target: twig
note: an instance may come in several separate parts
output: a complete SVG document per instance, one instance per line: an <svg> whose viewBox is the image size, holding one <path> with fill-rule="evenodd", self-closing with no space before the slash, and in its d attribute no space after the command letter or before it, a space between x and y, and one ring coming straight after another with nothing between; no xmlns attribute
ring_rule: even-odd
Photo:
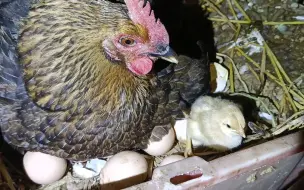
<svg viewBox="0 0 304 190"><path fill-rule="evenodd" d="M226 0L217 0L215 3L215 5L219 5Z"/></svg>
<svg viewBox="0 0 304 190"><path fill-rule="evenodd" d="M264 139L268 138L272 136L269 132L266 132L265 135L256 134L250 135L249 134L243 142L246 143L250 142L254 140L257 140L263 138Z"/></svg>
<svg viewBox="0 0 304 190"><path fill-rule="evenodd" d="M233 8L231 1L232 0L227 0L229 7L230 10L234 18L234 19L238 20L238 18L236 14L234 9ZM240 23L237 24L237 29L234 37L234 41L235 43L238 38L240 33L241 27ZM231 53L234 54L234 52ZM230 57L233 58L233 56Z"/></svg>
<svg viewBox="0 0 304 190"><path fill-rule="evenodd" d="M294 89L298 91L297 92L304 98L304 96L302 92L297 88L286 73L280 63L277 59L273 52L272 51L269 47L265 41L266 47L267 49L273 58L273 59L276 64L278 68L285 78L285 81L286 79L288 83L289 82Z"/></svg>
<svg viewBox="0 0 304 190"><path fill-rule="evenodd" d="M233 67L234 67L233 63L233 59L235 51L232 49L230 53L230 60L232 60L229 65L229 71L230 85L231 83L230 88L231 92L235 92L234 76L234 71ZM241 26L239 23L237 26L237 30L233 39L234 43L236 43L236 41L238 38L240 32Z"/></svg>
<svg viewBox="0 0 304 190"><path fill-rule="evenodd" d="M233 59L226 55L225 54L217 53L219 55L225 57L229 59L233 67L236 72L236 74L238 77L244 88L247 93L249 93L249 92L248 88L246 84L242 79L238 70L233 60Z"/></svg>
<svg viewBox="0 0 304 190"><path fill-rule="evenodd" d="M70 172L68 172L68 174L61 179L59 180L55 183L50 184L42 186L37 190L49 190L60 189L60 187L65 186L66 186L66 183L67 185L69 179L73 177L72 176Z"/></svg>
<svg viewBox="0 0 304 190"><path fill-rule="evenodd" d="M304 93L303 95L302 91L300 91L297 87L296 83L303 78L304 78L304 74L302 73L301 75L292 82L292 87L295 87L297 90L300 96L301 95L304 99Z"/></svg>
<svg viewBox="0 0 304 190"><path fill-rule="evenodd" d="M254 134L252 135L248 135L244 141L243 142L243 143L247 143L253 141L254 140L261 139L262 135L258 134Z"/></svg>
<svg viewBox="0 0 304 190"><path fill-rule="evenodd" d="M296 100L295 102L295 104L299 109L300 110L304 110L304 105L299 104Z"/></svg>
<svg viewBox="0 0 304 190"><path fill-rule="evenodd" d="M240 23L238 24L251 24L251 22L250 21L242 20L232 20L230 19L228 20L220 18L210 17L208 19L212 21L223 22Z"/></svg>
<svg viewBox="0 0 304 190"><path fill-rule="evenodd" d="M259 69L261 69L260 65L247 55L239 48L238 47L234 47L237 51L249 61L256 67ZM279 81L278 80L277 78L268 71L266 69L265 74L275 82L282 87L284 87L282 86L286 84L284 84ZM304 103L304 98L299 95L295 90L291 89L290 88L290 92L293 96L297 97L300 101Z"/></svg>
<svg viewBox="0 0 304 190"><path fill-rule="evenodd" d="M230 53L230 57L229 58L231 62L230 63L229 67L230 73L229 71L230 77L230 88L231 92L235 92L234 77L234 69L236 70L237 74L241 82L242 80L238 71L235 65L233 60L234 54L235 53L233 49L232 49ZM238 22L237 27L237 29L233 38L235 44L239 36L241 28L241 26ZM234 9L233 9L232 5L231 0L227 0L229 5L230 12L231 12L234 18L235 19L237 20L238 19ZM245 84L245 87L247 87L246 84L244 83L242 84Z"/></svg>
<svg viewBox="0 0 304 190"><path fill-rule="evenodd" d="M246 61L245 63L246 65L251 72L260 83L260 79L258 75L251 66L252 65L249 65Z"/></svg>
<svg viewBox="0 0 304 190"><path fill-rule="evenodd" d="M209 0L203 0L208 3L208 5L220 15L226 20L231 28L235 31L236 31L236 29L234 25L230 22L228 17L220 11L220 9Z"/></svg>
<svg viewBox="0 0 304 190"><path fill-rule="evenodd" d="M292 107L294 112L298 112L296 111L298 110L294 103L289 91L288 90L286 87L284 80L282 76L279 68L279 64L276 63L278 62L275 57L275 56L265 41L263 41L264 46L266 49L267 54L270 59L271 62L280 81L283 85L282 87L285 92L285 94L286 94L289 101ZM284 77L287 78L289 77L285 76L287 74L284 72L282 73L285 73Z"/></svg>
<svg viewBox="0 0 304 190"><path fill-rule="evenodd" d="M247 20L242 20L226 19L211 17L209 18L208 19L212 21L223 22L227 22L243 24L252 24L252 22ZM304 23L303 21L283 22L271 22L265 21L261 24L266 25L279 25L283 24L288 25L303 25Z"/></svg>
<svg viewBox="0 0 304 190"><path fill-rule="evenodd" d="M275 131L271 134L276 135L280 134L289 128L295 125L300 126L300 125L304 125L304 116L302 116L294 120L291 120L294 118L299 116L300 115L304 114L304 110L301 111L296 113L289 118L283 123L279 125L274 129L277 131Z"/></svg>
<svg viewBox="0 0 304 190"><path fill-rule="evenodd" d="M261 65L260 74L261 84L264 84L265 80L265 76L266 64L266 52L265 48L263 48L262 57Z"/></svg>
<svg viewBox="0 0 304 190"><path fill-rule="evenodd" d="M230 90L231 92L235 92L234 77L234 71L232 62L230 62L229 67L229 76Z"/></svg>
<svg viewBox="0 0 304 190"><path fill-rule="evenodd" d="M298 118L295 120L293 121L297 122L297 124L291 125L289 128L289 130L293 130L294 129L299 128L304 125L304 116L303 116L299 118Z"/></svg>
<svg viewBox="0 0 304 190"><path fill-rule="evenodd" d="M282 123L278 125L277 125L276 129L278 129L282 127L287 123L292 120L292 119L301 115L304 114L304 110L302 110L298 112L289 117L289 118Z"/></svg>
<svg viewBox="0 0 304 190"><path fill-rule="evenodd" d="M283 97L280 102L280 106L279 113L282 114L283 113L286 106L286 101L285 97Z"/></svg>
<svg viewBox="0 0 304 190"><path fill-rule="evenodd" d="M264 46L266 47L266 51L268 51L271 56L272 56L273 60L276 64L276 65L279 70L283 75L287 81L288 82L291 84L293 84L293 83L286 73L282 67L280 63L277 59L273 52L272 51L269 47L267 43L264 41Z"/></svg>
<svg viewBox="0 0 304 190"><path fill-rule="evenodd" d="M251 22L251 19L250 18L243 9L240 5L236 0L233 0L233 1L236 6L240 11L246 19L247 21Z"/></svg>
<svg viewBox="0 0 304 190"><path fill-rule="evenodd" d="M265 109L268 113L270 116L271 114L272 127L276 127L276 123L274 117L274 116L270 110L268 108L265 103L261 100L260 99L259 97L255 97L249 94L243 93L234 93L230 95L234 96L239 95L244 96L246 97L254 100L260 102Z"/></svg>
<svg viewBox="0 0 304 190"><path fill-rule="evenodd" d="M279 25L283 24L288 25L300 25L304 24L304 21L291 21L277 22L269 21L265 21L264 20L263 25Z"/></svg>
<svg viewBox="0 0 304 190"><path fill-rule="evenodd" d="M13 181L6 168L3 162L1 156L0 158L0 172L5 179L10 189L11 190L15 190L15 188L13 184Z"/></svg>

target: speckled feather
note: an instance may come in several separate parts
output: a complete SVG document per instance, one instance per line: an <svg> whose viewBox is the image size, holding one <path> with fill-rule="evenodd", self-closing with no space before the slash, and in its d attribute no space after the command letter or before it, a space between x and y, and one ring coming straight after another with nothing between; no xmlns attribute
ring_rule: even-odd
<svg viewBox="0 0 304 190"><path fill-rule="evenodd" d="M203 93L209 80L204 78L209 71L207 60L194 60L183 56L179 56L180 64L176 66L171 65L160 72L142 77L136 77L119 64L110 62L101 51L99 43L110 33L115 33L130 23L125 6L104 1L98 2L86 0L73 3L64 0L44 1L35 5L21 28L18 41L19 61L17 57L17 33L20 20L28 11L28 1L15 0L5 6L1 5L0 54L1 65L0 76L1 92L0 126L5 140L10 144L22 151L38 151L73 160L84 160L111 155L123 150L145 148L154 126L169 124L173 118L181 115L180 103L188 98L193 99L193 95L181 92L185 90L194 92ZM11 11L21 9L16 16L10 18Z"/></svg>

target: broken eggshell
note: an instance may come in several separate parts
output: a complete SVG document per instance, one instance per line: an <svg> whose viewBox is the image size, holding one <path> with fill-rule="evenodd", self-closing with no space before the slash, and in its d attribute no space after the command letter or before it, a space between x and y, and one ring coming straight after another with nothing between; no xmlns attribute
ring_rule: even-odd
<svg viewBox="0 0 304 190"><path fill-rule="evenodd" d="M173 128L171 128L168 133L167 135L163 136L161 140L160 141L156 141L152 142L150 141L147 148L143 150L151 156L158 156L162 155L166 153L172 148L175 141L175 133Z"/></svg>
<svg viewBox="0 0 304 190"><path fill-rule="evenodd" d="M94 177L100 174L101 169L105 166L106 162L105 160L97 159L92 159L88 161L87 161L85 165L85 166L80 162L74 163L73 166L73 176L80 178L86 179Z"/></svg>
<svg viewBox="0 0 304 190"><path fill-rule="evenodd" d="M229 74L227 69L220 64L216 63L214 63L210 65L211 79L211 92L215 93L218 92L222 92L225 90L227 83Z"/></svg>
<svg viewBox="0 0 304 190"><path fill-rule="evenodd" d="M187 123L187 119L182 119L184 120L179 120L175 122L174 128L177 140L181 142L186 142L186 137Z"/></svg>

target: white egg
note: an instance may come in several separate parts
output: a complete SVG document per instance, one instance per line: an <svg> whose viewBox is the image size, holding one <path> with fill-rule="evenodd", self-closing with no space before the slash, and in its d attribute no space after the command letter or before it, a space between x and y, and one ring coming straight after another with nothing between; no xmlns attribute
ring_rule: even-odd
<svg viewBox="0 0 304 190"><path fill-rule="evenodd" d="M184 159L186 157L179 155L171 155L166 157L165 157L159 165L160 166L162 166L176 162Z"/></svg>
<svg viewBox="0 0 304 190"><path fill-rule="evenodd" d="M166 153L172 148L175 141L175 133L173 128L171 128L168 133L168 134L164 136L161 140L156 142L151 142L150 140L148 147L145 149L144 150L145 152L153 156L158 156L162 155Z"/></svg>
<svg viewBox="0 0 304 190"><path fill-rule="evenodd" d="M160 164L159 166L162 166L176 162L184 159L184 157L179 155L170 155L163 159L163 160ZM164 174L163 171L165 170L159 170L157 169L153 171L152 178L153 179L161 180L163 178Z"/></svg>
<svg viewBox="0 0 304 190"><path fill-rule="evenodd" d="M134 185L142 182L147 178L148 164L145 158L140 154L135 152L129 151L124 151L115 155L108 160L105 165L101 171L100 178L100 184L107 184L111 183L112 187L114 186L119 189Z"/></svg>
<svg viewBox="0 0 304 190"><path fill-rule="evenodd" d="M23 158L23 163L26 173L30 179L34 182L38 184L43 184L43 185L52 183L62 178L66 171L67 167L67 163L65 159L60 158L46 154L38 152L26 152L26 153Z"/></svg>

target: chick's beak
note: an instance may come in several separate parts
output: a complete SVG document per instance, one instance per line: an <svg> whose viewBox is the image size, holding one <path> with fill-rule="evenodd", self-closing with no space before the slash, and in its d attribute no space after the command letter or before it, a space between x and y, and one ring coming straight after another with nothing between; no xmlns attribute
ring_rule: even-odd
<svg viewBox="0 0 304 190"><path fill-rule="evenodd" d="M240 136L243 136L241 137L246 138L246 135L244 131L239 131Z"/></svg>
<svg viewBox="0 0 304 190"><path fill-rule="evenodd" d="M173 63L177 64L178 62L177 58L177 54L167 45L166 46L164 45L159 45L158 47L157 45L157 49L156 52L152 53L149 53L149 56L159 58L170 62Z"/></svg>

